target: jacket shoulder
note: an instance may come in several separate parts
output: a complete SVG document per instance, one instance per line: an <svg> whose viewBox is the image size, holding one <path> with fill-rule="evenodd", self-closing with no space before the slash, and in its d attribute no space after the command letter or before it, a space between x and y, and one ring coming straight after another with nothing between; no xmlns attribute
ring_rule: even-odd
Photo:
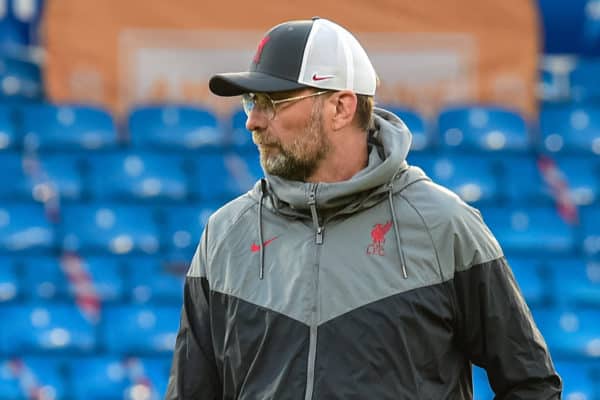
<svg viewBox="0 0 600 400"><path fill-rule="evenodd" d="M446 267L455 271L466 270L473 266L499 258L503 256L501 248L493 234L485 223L479 210L465 203L458 195L446 188L429 180L421 180L411 185L401 192L402 196L421 217L425 227L429 232L434 245L439 253L441 259L448 263Z"/></svg>

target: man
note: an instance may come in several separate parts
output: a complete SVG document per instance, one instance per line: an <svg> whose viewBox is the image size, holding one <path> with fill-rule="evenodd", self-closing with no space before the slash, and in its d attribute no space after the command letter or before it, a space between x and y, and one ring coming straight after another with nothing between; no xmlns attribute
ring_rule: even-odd
<svg viewBox="0 0 600 400"><path fill-rule="evenodd" d="M497 242L476 211L451 192L435 184L418 168L408 166L405 160L412 137L402 121L390 113L372 106L378 79L366 53L352 34L329 20L315 18L311 20L286 22L271 29L261 41L248 72L215 75L210 81L211 92L223 96L241 95L249 129L259 150L265 177L251 191L224 206L209 219L186 279L183 310L167 394L168 399L316 399L472 399L471 363L484 367L499 399L559 399L562 385L545 346Z"/></svg>

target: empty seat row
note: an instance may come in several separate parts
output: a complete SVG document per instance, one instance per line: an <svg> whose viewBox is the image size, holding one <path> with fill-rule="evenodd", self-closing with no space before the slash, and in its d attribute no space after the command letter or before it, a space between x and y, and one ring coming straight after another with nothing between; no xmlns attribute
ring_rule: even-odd
<svg viewBox="0 0 600 400"><path fill-rule="evenodd" d="M191 200L212 201L222 201L231 199L249 190L259 178L263 176L258 157L255 153L243 154L232 153L220 154L203 154L187 158L173 154L138 152L121 152L105 154L93 154L84 157L80 155L51 155L39 158L35 156L17 154L18 153L0 153L0 167L6 172L4 185L0 190L0 199L18 201L36 200L43 202L55 197L68 201L78 201L90 199L144 202L144 201L183 202Z"/></svg>
<svg viewBox="0 0 600 400"><path fill-rule="evenodd" d="M161 252L173 253L173 257L183 254L186 258L192 255L208 217L217 207L208 205L161 208L112 204L74 205L60 207L60 215L49 214L43 206L34 204L19 204L0 207L0 253L11 254L50 254L60 249L82 253L112 254L117 255L137 254L155 255ZM58 222L53 222L53 218L59 218Z"/></svg>
<svg viewBox="0 0 600 400"><path fill-rule="evenodd" d="M119 303L152 304L181 304L183 288L183 278L191 258L185 259L168 260L157 257L149 258L132 257L124 260L110 257L85 256L68 253L59 257L29 257L19 260L7 257L0 258L0 303L9 303L37 301L71 302L87 299L96 304Z"/></svg>
<svg viewBox="0 0 600 400"><path fill-rule="evenodd" d="M600 201L600 157L584 157L566 156L549 158L545 156L539 158L517 155L496 157L490 156L414 153L408 154L408 163L421 167L433 180L457 193L463 200L476 205L495 203L520 204L555 204L558 198L563 198L576 206L586 206Z"/></svg>
<svg viewBox="0 0 600 400"><path fill-rule="evenodd" d="M123 124L117 124L109 113L101 108L79 105L69 105L31 104L12 109L4 107L0 109L0 148L14 148L23 147L42 151L99 150L129 145L139 148L178 151L207 149L212 150L232 146L239 149L249 149L254 147L250 134L245 127L246 115L240 110L229 117L221 118L207 108L186 105L140 106L132 109ZM433 122L412 110L395 107L389 108L402 118L414 134L413 151L420 151L440 148L452 151L515 152L523 153L533 150L539 150L550 153L577 153L593 155L600 155L600 109L596 106L549 106L541 111L539 127L530 125L519 113L495 106L474 105L470 106L454 106L442 110Z"/></svg>
<svg viewBox="0 0 600 400"><path fill-rule="evenodd" d="M13 356L54 354L77 355L101 353L111 354L156 356L161 354L165 356L173 352L179 323L180 307L156 305L150 306L119 305L115 306L104 306L97 309L91 308L85 304L56 304L45 302L27 304L0 306L0 314L4 321L9 321L0 332L0 353Z"/></svg>
<svg viewBox="0 0 600 400"><path fill-rule="evenodd" d="M7 400L36 399L73 400L101 400L116 399L137 400L141 399L156 400L164 397L167 385L170 362L168 358L130 357L113 356L81 357L64 358L32 356L24 357L9 357L0 359L0 398Z"/></svg>

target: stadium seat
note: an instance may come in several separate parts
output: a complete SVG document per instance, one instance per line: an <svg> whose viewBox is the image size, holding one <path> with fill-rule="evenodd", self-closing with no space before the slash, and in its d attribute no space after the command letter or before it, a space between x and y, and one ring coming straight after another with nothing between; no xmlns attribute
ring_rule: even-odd
<svg viewBox="0 0 600 400"><path fill-rule="evenodd" d="M507 260L512 270L516 280L527 303L531 307L539 307L548 303L550 299L547 280L544 276L541 268L537 259L525 257L507 257Z"/></svg>
<svg viewBox="0 0 600 400"><path fill-rule="evenodd" d="M119 154L111 154L95 155L89 159L90 170L91 194L94 199L103 201L107 200L137 202L144 201L165 202L184 201L188 195L187 180L183 168L183 159L175 155L170 155L142 153L124 153Z"/></svg>
<svg viewBox="0 0 600 400"><path fill-rule="evenodd" d="M191 260L200 239L203 230L209 216L218 208L218 204L202 203L196 206L172 207L165 214L165 223L163 229L166 239L167 251L171 253L177 259L180 255L184 259Z"/></svg>
<svg viewBox="0 0 600 400"><path fill-rule="evenodd" d="M105 311L101 330L103 345L105 349L112 353L128 355L140 355L155 356L171 354L174 348L177 331L179 326L180 306L128 306L111 306Z"/></svg>
<svg viewBox="0 0 600 400"><path fill-rule="evenodd" d="M17 306L13 305L2 308L2 315L3 321L10 321L10 323L4 323L3 328L0 332L0 351L7 355L17 355L38 353L67 355L71 354L88 353L96 349L96 336L93 324L85 318L76 306L60 304L52 304L41 303Z"/></svg>
<svg viewBox="0 0 600 400"><path fill-rule="evenodd" d="M59 200L76 201L82 200L85 190L82 181L80 166L80 161L78 156L64 154L59 156L55 155L47 155L42 158L32 157L24 157L23 162L24 172L26 176L24 191L29 197L41 202L47 201L51 196L58 196Z"/></svg>
<svg viewBox="0 0 600 400"><path fill-rule="evenodd" d="M472 366L473 378L473 400L494 400L494 393L491 388L488 380L487 375L485 370L476 366Z"/></svg>
<svg viewBox="0 0 600 400"><path fill-rule="evenodd" d="M584 102L600 100L600 82L597 77L600 76L600 62L594 58L584 58L580 57L575 64L575 68L571 72L569 76L572 100ZM598 32L600 35L600 30Z"/></svg>
<svg viewBox="0 0 600 400"><path fill-rule="evenodd" d="M13 260L11 257L0 257L0 304L5 304L14 301L20 294L21 287Z"/></svg>
<svg viewBox="0 0 600 400"><path fill-rule="evenodd" d="M128 280L128 290L133 303L140 304L148 303L157 304L169 304L179 306L182 302L184 275L188 271L181 266L170 264L162 260L158 260L153 258L138 258L129 258L126 263Z"/></svg>
<svg viewBox="0 0 600 400"><path fill-rule="evenodd" d="M252 140L252 134L247 130L245 125L247 120L247 116L243 110L239 109L232 114L230 121L231 129L228 141L236 151L255 150L256 147Z"/></svg>
<svg viewBox="0 0 600 400"><path fill-rule="evenodd" d="M9 57L2 57L0 60L0 100L6 103L15 104L20 104L42 100L43 96L43 90L42 73L39 66L32 62Z"/></svg>
<svg viewBox="0 0 600 400"><path fill-rule="evenodd" d="M565 105L547 105L543 107L540 113L540 130L542 150L549 153L561 153L584 154L591 156L596 156L600 155L600 107L596 105L572 104Z"/></svg>
<svg viewBox="0 0 600 400"><path fill-rule="evenodd" d="M423 116L419 115L416 111L410 109L392 106L393 107L384 107L399 117L406 125L412 134L411 151L422 151L431 150L434 144L431 136L426 126L426 122Z"/></svg>
<svg viewBox="0 0 600 400"><path fill-rule="evenodd" d="M590 256L596 256L600 255L600 207L596 207L594 208L587 208L583 210L581 214L582 232L582 240L584 253Z"/></svg>
<svg viewBox="0 0 600 400"><path fill-rule="evenodd" d="M147 149L180 150L220 149L224 144L224 137L216 115L207 109L191 106L155 105L153 106L141 106L134 109L128 117L128 128L131 141L135 147Z"/></svg>
<svg viewBox="0 0 600 400"><path fill-rule="evenodd" d="M54 230L48 221L45 215L43 206L35 204L15 204L13 205L0 206L0 252L12 252L16 253L20 252L29 254L33 253L48 252L54 249L56 244L56 238Z"/></svg>
<svg viewBox="0 0 600 400"><path fill-rule="evenodd" d="M573 228L561 219L555 209L550 207L516 208L490 208L481 209L484 219L506 252L515 255L521 255L528 254L533 256L543 254L569 254L575 250L575 240Z"/></svg>
<svg viewBox="0 0 600 400"><path fill-rule="evenodd" d="M552 275L553 289L557 301L566 306L573 307L596 307L600 308L600 261L586 260L578 258L569 258L571 259L548 260L548 266Z"/></svg>
<svg viewBox="0 0 600 400"><path fill-rule="evenodd" d="M545 309L532 309L533 315L537 325L546 341L553 356L558 357L576 359L584 359L586 358L595 359L600 356L600 332L597 328L597 322L600 318L600 309L562 308L557 308Z"/></svg>
<svg viewBox="0 0 600 400"><path fill-rule="evenodd" d="M70 385L73 390L73 400L97 400L116 399L133 400L146 399L151 400L164 398L168 376L165 372L165 361L158 359L134 358L121 358L110 355L105 356L74 359L69 366Z"/></svg>
<svg viewBox="0 0 600 400"><path fill-rule="evenodd" d="M118 139L116 129L111 115L106 111L98 107L79 105L62 105L40 104L38 105L27 105L22 108L22 125L24 133L24 145L27 149L38 150L55 150L63 152L79 150L84 151L112 149L118 145Z"/></svg>
<svg viewBox="0 0 600 400"><path fill-rule="evenodd" d="M585 363L579 363L571 361L555 361L555 367L562 379L563 383L563 389L562 398L566 400L597 400L596 393L597 393L592 375Z"/></svg>
<svg viewBox="0 0 600 400"><path fill-rule="evenodd" d="M5 150L13 151L19 147L20 147L22 143L22 139L19 133L15 127L15 122L13 118L13 114L12 110L8 106L0 105L0 151L7 151Z"/></svg>
<svg viewBox="0 0 600 400"><path fill-rule="evenodd" d="M106 203L104 204L82 205L67 205L63 207L61 227L63 249L70 251L84 252L92 252L121 255L126 254L154 254L159 251L161 242L154 216L154 210L148 207L136 206L129 206Z"/></svg>
<svg viewBox="0 0 600 400"><path fill-rule="evenodd" d="M537 163L535 157L516 155L507 156L499 159L502 182L500 186L503 191L503 197L512 205L544 205L548 206L553 204L553 200L550 188L544 180Z"/></svg>
<svg viewBox="0 0 600 400"><path fill-rule="evenodd" d="M233 153L225 154L207 154L197 157L192 160L192 167L191 192L197 198L203 201L226 201L242 194L251 189L257 180L263 176L263 172L260 166L259 158L254 154L244 155Z"/></svg>
<svg viewBox="0 0 600 400"><path fill-rule="evenodd" d="M60 370L60 364L56 359L45 357L32 357L16 358L4 358L0 359L0 398L4 400L43 399L65 399L68 393L65 382Z"/></svg>
<svg viewBox="0 0 600 400"><path fill-rule="evenodd" d="M494 152L523 152L530 149L530 141L527 124L522 116L516 112L498 107L488 106L466 106L462 107L453 107L442 109L438 116L437 123L437 129L440 135L440 143L445 150L464 150Z"/></svg>
<svg viewBox="0 0 600 400"><path fill-rule="evenodd" d="M0 153L0 167L4 173L5 184L0 187L0 198L4 201L21 201L32 200L32 194L28 187L29 183L23 167L23 159L18 153L10 152Z"/></svg>
<svg viewBox="0 0 600 400"><path fill-rule="evenodd" d="M26 296L33 300L64 300L74 301L83 295L96 298L101 302L111 302L123 300L125 293L123 275L120 264L116 259L108 257L91 257L54 258L44 257L27 258L23 260L23 285L26 290Z"/></svg>
<svg viewBox="0 0 600 400"><path fill-rule="evenodd" d="M424 157L420 158L411 156L409 160L416 160L421 168L437 183L446 187L456 193L465 201L473 204L496 203L499 199L499 191L497 178L493 162L483 157L467 155L448 155L450 156L430 157Z"/></svg>

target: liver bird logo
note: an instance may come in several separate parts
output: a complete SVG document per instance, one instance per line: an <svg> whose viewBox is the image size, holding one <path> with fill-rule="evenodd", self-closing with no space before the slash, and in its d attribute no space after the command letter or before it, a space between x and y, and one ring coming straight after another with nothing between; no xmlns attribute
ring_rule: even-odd
<svg viewBox="0 0 600 400"><path fill-rule="evenodd" d="M376 224L371 232L371 237L373 241L373 244L383 244L385 241L385 236L390 229L392 225L391 221L386 222L388 223L382 224L378 223Z"/></svg>

